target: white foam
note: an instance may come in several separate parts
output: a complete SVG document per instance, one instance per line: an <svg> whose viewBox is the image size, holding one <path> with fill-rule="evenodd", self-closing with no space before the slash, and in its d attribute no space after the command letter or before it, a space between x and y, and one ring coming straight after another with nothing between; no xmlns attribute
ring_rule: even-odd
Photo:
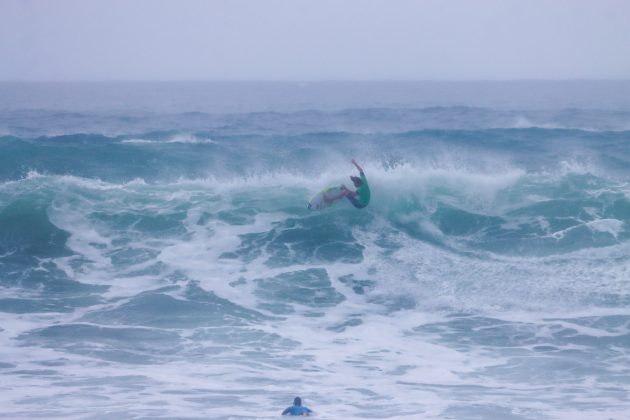
<svg viewBox="0 0 630 420"><path fill-rule="evenodd" d="M531 344L507 348L474 342L469 335L449 343L445 334L416 328L438 323L447 325L460 310L479 316L493 317L507 324L528 322L538 338L551 340L561 328L595 339L621 337L625 330L585 326L569 318L583 316L630 315L626 308L599 308L588 299L602 293L627 294L627 276L630 271L628 245L541 258L460 253L410 237L392 225L387 213L389 199L416 199L421 204L439 188L448 189L440 196L482 208L494 203L497 194L528 175L517 169L489 172L458 167L419 167L410 163L387 169L372 165L368 175L375 199L367 211L366 221L351 232L363 249L361 263L307 261L288 266L269 266L267 248L261 247L261 255L246 264L240 259L220 258L223 253L238 250L242 235L271 232L289 218L299 221L320 215L285 213L287 199L295 200L347 176L332 171L313 177L285 172L272 172L245 178L180 180L159 185L137 180L122 184L70 177L44 177L57 190L50 212L51 222L72 234L66 245L77 255L52 260L74 280L111 286L102 304L65 313L9 315L0 334L0 352L21 370L42 368L42 360L63 360L52 375L14 375L0 394L0 406L15 417L25 409L42 410L42 406L54 407L67 416L84 417L91 414L85 407L107 413L119 409L126 415L181 417L276 417L297 393L321 418L364 417L367 413L383 417L444 418L449 407L469 405L472 398L480 405L506 407L516 412L551 415L568 405L561 398L571 394L575 403L618 405L620 400L605 393L607 368L627 373L620 360L627 360L628 349L618 349L618 359L601 362L596 373L572 374L568 383L554 383L551 389L533 377L525 380L528 364L542 357ZM258 307L257 279L310 268L325 268L334 288L347 298L334 307L318 308L293 303L294 312L232 332L262 331L298 343L295 347L271 349L255 342L226 345L209 327L166 329L182 335L181 350L161 363L132 366L136 392L115 384L116 377L130 376L128 364L32 345L26 353L14 338L35 328L76 322L92 311L116 308L141 293L165 286L168 273L184 273L184 284L192 280L203 288L246 308L274 314ZM100 224L94 214L166 215L186 211L181 233L163 236ZM112 263L111 252L120 248L156 250L156 256L119 266ZM255 210L243 224L233 225L216 216L221 212L234 212L244 196ZM374 289L359 295L340 279L347 275L374 281ZM596 231L618 233L619 225L605 218L589 226ZM395 311L378 302L395 302L399 297L411 300L416 306ZM514 354L522 355L525 368L510 377L496 372L515 368ZM336 206L328 211L342 225L347 221L345 209ZM165 267L157 274L132 274L159 262ZM334 328L351 318L362 321L358 325ZM594 351L566 343L560 350ZM399 246L394 250L378 245L383 238ZM582 413L597 415L601 411L583 405ZM598 259L615 259L615 264L598 264ZM195 333L208 331L207 338L194 338ZM182 290L168 293L183 300ZM423 214L406 214L409 222ZM436 227L423 219L426 231ZM608 411L615 416L624 410L612 408ZM36 402L25 403L25 394L32 397ZM242 277L242 284L229 284ZM306 316L316 311L322 316Z"/></svg>
<svg viewBox="0 0 630 420"><path fill-rule="evenodd" d="M520 115L515 118L514 123L506 125L506 128L524 129L531 128L554 129L566 129L569 128L558 124L550 123L537 123L533 122L525 116ZM502 128L501 126L496 128Z"/></svg>
<svg viewBox="0 0 630 420"><path fill-rule="evenodd" d="M624 222L620 220L614 219L596 219L585 224L593 231L607 233L613 236L617 239L619 235L622 231L624 226Z"/></svg>
<svg viewBox="0 0 630 420"><path fill-rule="evenodd" d="M145 144L173 143L190 144L217 144L216 142L208 138L201 138L193 134L180 133L169 138L165 140L159 140L138 138L126 139L121 141L121 143L128 144L136 144L140 145Z"/></svg>

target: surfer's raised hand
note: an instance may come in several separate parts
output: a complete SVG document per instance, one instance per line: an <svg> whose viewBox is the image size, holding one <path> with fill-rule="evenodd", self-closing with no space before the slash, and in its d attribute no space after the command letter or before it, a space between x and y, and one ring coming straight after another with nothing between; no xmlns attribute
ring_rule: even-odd
<svg viewBox="0 0 630 420"><path fill-rule="evenodd" d="M356 159L352 159L351 161L355 167L360 171L358 172L363 172L363 170L361 166L359 166L355 160Z"/></svg>

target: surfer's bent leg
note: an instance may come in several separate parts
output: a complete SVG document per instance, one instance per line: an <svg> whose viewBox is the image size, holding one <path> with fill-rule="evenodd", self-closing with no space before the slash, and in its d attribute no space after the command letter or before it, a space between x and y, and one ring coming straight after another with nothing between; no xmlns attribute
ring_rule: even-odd
<svg viewBox="0 0 630 420"><path fill-rule="evenodd" d="M347 194L347 197L354 207L358 209L364 208L365 206L361 204L357 198L351 194Z"/></svg>
<svg viewBox="0 0 630 420"><path fill-rule="evenodd" d="M332 203L348 195L349 191L345 186L342 186L342 191L338 194L332 197L324 198L325 202L328 203Z"/></svg>

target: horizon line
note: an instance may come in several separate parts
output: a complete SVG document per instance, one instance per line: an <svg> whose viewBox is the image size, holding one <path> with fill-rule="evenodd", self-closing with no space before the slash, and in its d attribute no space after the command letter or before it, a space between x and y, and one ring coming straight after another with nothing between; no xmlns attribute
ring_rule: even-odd
<svg viewBox="0 0 630 420"><path fill-rule="evenodd" d="M500 78L492 79L488 78L468 79L391 79L347 79L341 78L339 79L73 79L0 79L0 83L31 83L35 84L40 83L57 83L61 84L66 83L456 83L479 82L630 82L630 78L567 78L563 79L559 78Z"/></svg>

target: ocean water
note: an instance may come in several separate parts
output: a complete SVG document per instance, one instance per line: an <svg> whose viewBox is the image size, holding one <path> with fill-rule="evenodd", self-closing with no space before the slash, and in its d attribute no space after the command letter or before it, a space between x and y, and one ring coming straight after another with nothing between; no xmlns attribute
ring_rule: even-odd
<svg viewBox="0 0 630 420"><path fill-rule="evenodd" d="M322 418L491 419L630 419L630 82L570 82L122 83L0 84L0 418L276 418L297 394ZM354 157L363 166L372 190L372 203L360 212L344 201L322 212L307 211L306 200L326 186L349 182Z"/></svg>

